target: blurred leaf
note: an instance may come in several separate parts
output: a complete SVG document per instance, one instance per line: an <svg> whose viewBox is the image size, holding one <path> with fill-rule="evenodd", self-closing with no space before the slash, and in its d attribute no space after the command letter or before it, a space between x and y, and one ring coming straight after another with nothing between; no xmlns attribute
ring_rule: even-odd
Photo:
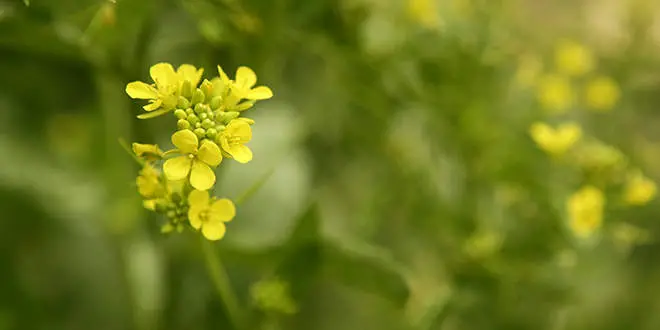
<svg viewBox="0 0 660 330"><path fill-rule="evenodd" d="M344 242L327 242L323 243L324 273L329 276L347 285L373 293L389 300L399 307L403 307L407 301L410 293L409 288L400 268L381 251L366 246L350 245Z"/></svg>

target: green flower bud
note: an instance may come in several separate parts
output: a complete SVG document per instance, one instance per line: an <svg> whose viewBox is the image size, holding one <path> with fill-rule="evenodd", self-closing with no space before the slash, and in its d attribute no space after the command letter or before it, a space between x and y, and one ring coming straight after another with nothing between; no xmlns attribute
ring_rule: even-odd
<svg viewBox="0 0 660 330"><path fill-rule="evenodd" d="M197 122L195 125L195 128L199 128L202 127L201 122Z"/></svg>
<svg viewBox="0 0 660 330"><path fill-rule="evenodd" d="M227 123L233 119L237 118L240 114L240 113L235 111L232 111L228 112L223 112L220 117L220 121Z"/></svg>
<svg viewBox="0 0 660 330"><path fill-rule="evenodd" d="M182 200L182 198L180 194L178 193L175 193L171 194L171 201L176 204L180 204L180 203ZM176 209L178 209L175 204L174 207Z"/></svg>
<svg viewBox="0 0 660 330"><path fill-rule="evenodd" d="M193 94L192 97L192 104L197 104L204 101L206 96L205 95L203 91L201 89L197 88Z"/></svg>
<svg viewBox="0 0 660 330"><path fill-rule="evenodd" d="M187 116L186 111L182 109L178 109L174 111L174 115L179 119L185 119Z"/></svg>
<svg viewBox="0 0 660 330"><path fill-rule="evenodd" d="M204 121L204 120L208 119L208 113L206 112L203 112L197 116L201 119L200 120Z"/></svg>
<svg viewBox="0 0 660 330"><path fill-rule="evenodd" d="M206 137L213 140L217 135L218 133L216 129L214 128L210 128L206 130Z"/></svg>
<svg viewBox="0 0 660 330"><path fill-rule="evenodd" d="M191 82L187 80L185 80L181 88L181 95L186 98L191 98L193 94L194 85L193 87L191 83Z"/></svg>
<svg viewBox="0 0 660 330"><path fill-rule="evenodd" d="M200 88L205 94L205 101L209 101L213 94L213 84L209 81L206 79L204 79L200 86Z"/></svg>
<svg viewBox="0 0 660 330"><path fill-rule="evenodd" d="M217 125L216 124L215 129L217 132L221 132L225 130L226 126L224 125L223 125L219 124L221 125Z"/></svg>
<svg viewBox="0 0 660 330"><path fill-rule="evenodd" d="M187 115L191 115L195 113L194 112L192 108L187 108L185 111Z"/></svg>
<svg viewBox="0 0 660 330"><path fill-rule="evenodd" d="M173 210L171 210L166 213L166 214L168 218L174 218L176 216L176 212Z"/></svg>
<svg viewBox="0 0 660 330"><path fill-rule="evenodd" d="M167 234L171 232L175 229L173 225L169 222L165 224L161 227L161 233L163 234Z"/></svg>
<svg viewBox="0 0 660 330"><path fill-rule="evenodd" d="M186 98L182 96L179 96L177 106L179 107L177 108L185 109L189 107L190 107L190 101Z"/></svg>
<svg viewBox="0 0 660 330"><path fill-rule="evenodd" d="M208 119L204 119L202 122L202 127L206 129L208 129L214 127L214 122L212 120Z"/></svg>
<svg viewBox="0 0 660 330"><path fill-rule="evenodd" d="M177 126L179 130L189 129L191 126L191 125L189 121L185 119L179 119L177 122Z"/></svg>
<svg viewBox="0 0 660 330"><path fill-rule="evenodd" d="M196 114L200 114L204 112L206 112L206 110L203 104L201 103L199 103L194 106L194 111Z"/></svg>
<svg viewBox="0 0 660 330"><path fill-rule="evenodd" d="M200 139L204 137L206 134L206 133L205 129L201 128L196 128L194 131L194 132Z"/></svg>
<svg viewBox="0 0 660 330"><path fill-rule="evenodd" d="M188 115L187 119L190 123L190 124L194 125L200 121L200 120L196 115L192 114L190 115Z"/></svg>
<svg viewBox="0 0 660 330"><path fill-rule="evenodd" d="M216 109L220 108L223 102L223 98L220 96L216 96L212 98L210 102L210 107L215 110Z"/></svg>
<svg viewBox="0 0 660 330"><path fill-rule="evenodd" d="M178 223L176 227L176 229L178 233L182 233L185 228L183 224L184 223Z"/></svg>

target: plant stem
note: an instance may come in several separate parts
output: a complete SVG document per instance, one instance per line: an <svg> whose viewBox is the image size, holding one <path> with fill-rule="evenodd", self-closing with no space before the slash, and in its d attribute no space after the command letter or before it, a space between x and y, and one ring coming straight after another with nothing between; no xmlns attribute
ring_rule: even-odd
<svg viewBox="0 0 660 330"><path fill-rule="evenodd" d="M240 313L241 314L236 296L233 291L226 271L223 265L219 255L212 243L200 236L201 238L202 249L204 254L207 270L215 288L217 293L224 304L227 315L230 321L233 325L234 329L241 329L242 322Z"/></svg>

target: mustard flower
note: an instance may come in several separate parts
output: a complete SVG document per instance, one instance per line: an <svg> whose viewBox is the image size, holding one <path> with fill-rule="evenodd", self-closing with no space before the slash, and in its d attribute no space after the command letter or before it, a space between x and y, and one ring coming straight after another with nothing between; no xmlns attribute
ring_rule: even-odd
<svg viewBox="0 0 660 330"><path fill-rule="evenodd" d="M163 187L161 183L159 174L152 166L147 164L141 170L136 180L136 184L139 192L144 198L148 199L152 199L162 195L163 191Z"/></svg>
<svg viewBox="0 0 660 330"><path fill-rule="evenodd" d="M163 155L163 151L157 145L153 144L147 144L133 143L132 146L133 151L137 156L146 160L147 161L153 161L162 159Z"/></svg>
<svg viewBox="0 0 660 330"><path fill-rule="evenodd" d="M585 186L570 196L567 202L567 209L569 220L569 227L575 236L582 238L587 238L601 227L603 219L603 211L605 203L605 196L601 190L592 186Z"/></svg>
<svg viewBox="0 0 660 330"><path fill-rule="evenodd" d="M251 150L246 146L244 144L250 141L252 137L252 133L249 121L236 119L230 122L219 136L218 141L224 152L225 152L237 161L241 163L246 163L252 160L253 155Z"/></svg>
<svg viewBox="0 0 660 330"><path fill-rule="evenodd" d="M587 105L594 110L599 111L604 111L611 110L617 103L620 97L620 90L618 85L612 78L604 76L600 76L590 80L586 86L585 99Z"/></svg>
<svg viewBox="0 0 660 330"><path fill-rule="evenodd" d="M180 89L184 82L188 81L193 88L196 88L200 81L203 73L203 68L198 69L194 66L189 64L183 64L177 68L176 75L177 73Z"/></svg>
<svg viewBox="0 0 660 330"><path fill-rule="evenodd" d="M593 70L595 63L594 56L588 48L574 41L568 40L563 40L557 44L555 55L555 62L558 72L574 77L581 76Z"/></svg>
<svg viewBox="0 0 660 330"><path fill-rule="evenodd" d="M180 180L186 178L190 173L190 183L195 189L202 190L207 190L211 188L215 182L215 174L213 169L221 163L222 159L222 155L219 147L213 142L209 140L203 140L200 146L198 137L190 130L179 130L172 135L172 143L178 148L178 152L182 154L182 156L166 160L163 165L163 169L168 180Z"/></svg>
<svg viewBox="0 0 660 330"><path fill-rule="evenodd" d="M149 118L166 112L174 108L178 101L179 83L179 77L170 63L157 63L150 68L150 75L155 84L147 84L143 82L137 81L129 83L126 87L126 92L131 98L138 99L144 99L149 100L149 104L143 106L143 109L149 112L160 109L162 110L153 114L143 115L139 118Z"/></svg>
<svg viewBox="0 0 660 330"><path fill-rule="evenodd" d="M231 86L231 93L235 95L238 99L257 100L263 100L271 98L273 95L271 89L265 86L260 86L254 87L257 81L257 77L253 70L245 66L240 66L236 72L235 80L231 81L219 65L218 67L220 78L225 84Z"/></svg>
<svg viewBox="0 0 660 330"><path fill-rule="evenodd" d="M577 123L569 122L561 124L555 129L544 123L538 122L531 125L530 130L530 134L535 143L544 151L550 154L557 156L562 155L575 145L582 135L581 127Z"/></svg>
<svg viewBox="0 0 660 330"><path fill-rule="evenodd" d="M644 205L654 198L657 193L657 186L653 181L642 174L641 171L635 171L629 174L624 189L624 202L630 205Z"/></svg>
<svg viewBox="0 0 660 330"><path fill-rule="evenodd" d="M544 109L554 113L561 113L565 112L573 105L575 98L574 91L569 80L562 76L554 74L551 74L540 77L537 87L537 100Z"/></svg>
<svg viewBox="0 0 660 330"><path fill-rule="evenodd" d="M417 23L426 28L431 29L437 29L441 27L442 21L438 13L437 7L436 0L407 0L407 11L410 18Z"/></svg>
<svg viewBox="0 0 660 330"><path fill-rule="evenodd" d="M235 207L232 201L228 199L224 199L212 200L209 195L208 191L193 190L188 197L189 208L188 217L191 226L197 230L201 229L202 234L209 240L218 240L222 238L226 231L225 222L231 221L234 217L236 213Z"/></svg>

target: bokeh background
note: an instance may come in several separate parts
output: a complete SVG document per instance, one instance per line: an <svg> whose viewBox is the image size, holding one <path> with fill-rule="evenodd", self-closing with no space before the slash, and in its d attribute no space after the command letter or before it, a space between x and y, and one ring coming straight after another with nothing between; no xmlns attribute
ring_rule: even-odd
<svg viewBox="0 0 660 330"><path fill-rule="evenodd" d="M649 0L215 0L31 0L1 0L0 5L0 271L0 329L320 329L660 329L660 230L654 180L660 177L660 2ZM144 210L134 182L139 168L118 140L168 145L174 124L171 117L137 120L141 107L124 93L127 82L148 79L149 66L160 61L204 67L207 78L215 75L218 63L232 74L239 65L249 65L276 96L247 111L254 120L253 161L245 165L225 161L218 170L218 195L234 198L257 186L210 256L194 233L160 235L161 219ZM222 263L238 304L228 308L213 279L223 275ZM246 322L233 324L228 313L234 307ZM602 198L579 193L586 185L597 190Z"/></svg>

